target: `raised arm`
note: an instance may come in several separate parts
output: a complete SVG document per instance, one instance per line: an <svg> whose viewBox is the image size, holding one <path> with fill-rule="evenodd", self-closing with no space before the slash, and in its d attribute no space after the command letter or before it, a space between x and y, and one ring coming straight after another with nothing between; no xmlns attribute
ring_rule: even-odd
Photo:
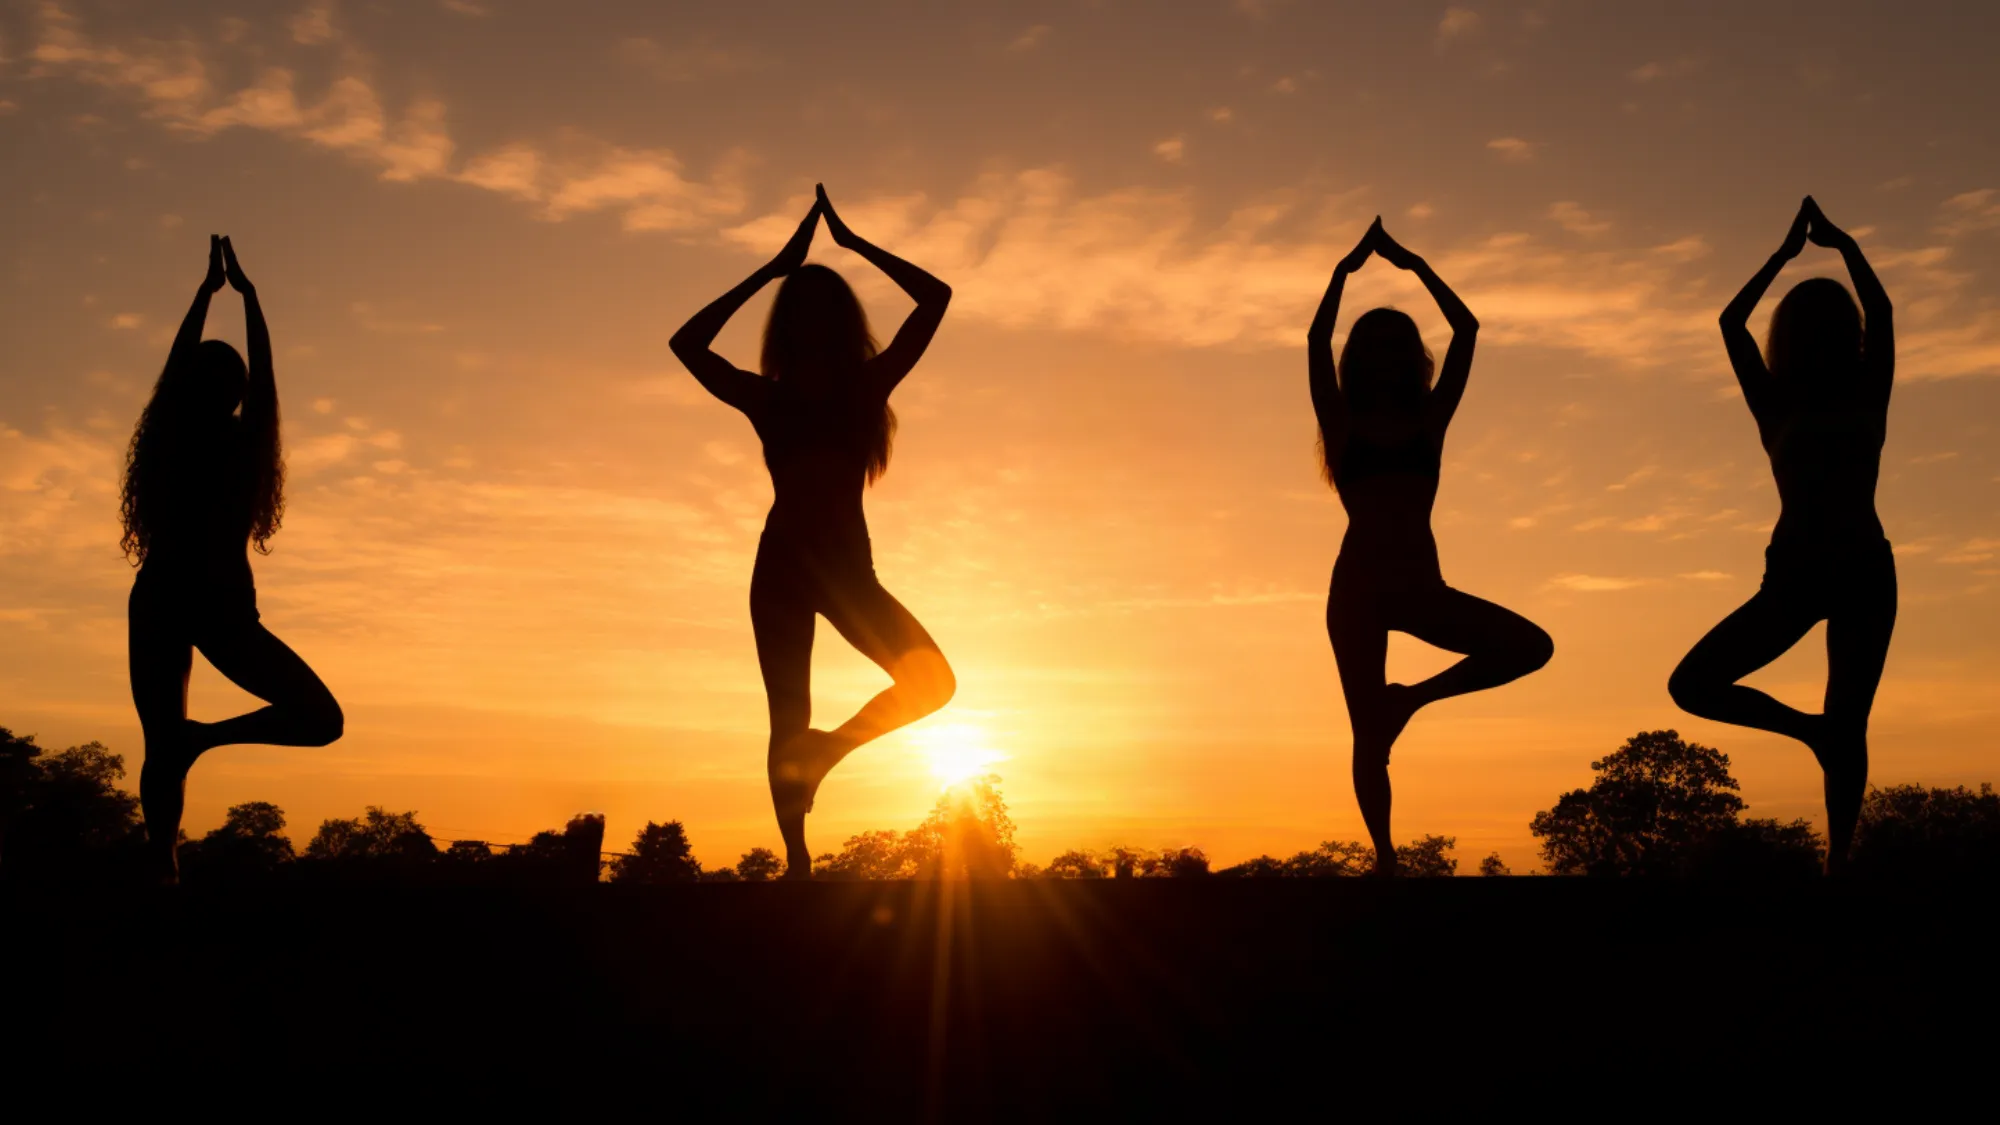
<svg viewBox="0 0 2000 1125"><path fill-rule="evenodd" d="M1773 393L1772 377L1754 338L1748 330L1748 319L1777 275L1803 248L1807 236L1810 214L1815 205L1807 197L1780 247L1745 285L1721 313L1720 324L1727 353L1747 404L1761 424Z"/></svg>
<svg viewBox="0 0 2000 1125"><path fill-rule="evenodd" d="M1438 371L1427 405L1430 427L1440 437L1452 419L1465 391L1475 348L1479 323L1457 294L1431 269L1425 260L1403 247L1384 231L1377 228L1377 251L1394 266L1415 273L1444 315L1453 335Z"/></svg>
<svg viewBox="0 0 2000 1125"><path fill-rule="evenodd" d="M1827 219L1810 195L1805 204L1809 212L1807 237L1817 245L1836 250L1842 255L1864 315L1863 364L1866 377L1886 404L1893 382L1895 355L1893 309L1887 293L1854 239Z"/></svg>
<svg viewBox="0 0 2000 1125"><path fill-rule="evenodd" d="M248 351L248 381L243 401L242 414L252 433L262 440L276 442L278 434L279 414L269 330L255 289L242 271L229 238L224 237L220 243L228 284L241 295L243 301Z"/></svg>
<svg viewBox="0 0 2000 1125"><path fill-rule="evenodd" d="M768 391L769 382L763 377L738 368L712 350L712 343L731 317L766 284L790 273L803 264L821 216L821 206L816 202L777 256L690 318L668 341L674 354L705 389L722 401L746 413L753 413Z"/></svg>
<svg viewBox="0 0 2000 1125"><path fill-rule="evenodd" d="M818 208L825 217L829 231L836 244L853 251L885 273L917 303L890 343L875 359L870 368L885 395L911 371L927 349L944 316L951 296L950 286L924 270L880 248L855 234L836 214L821 184L817 186Z"/></svg>
<svg viewBox="0 0 2000 1125"><path fill-rule="evenodd" d="M1332 341L1346 278L1363 266L1373 251L1381 220L1378 216L1351 252L1337 263L1308 332L1307 340L1310 393L1323 438L1331 445L1343 440L1348 419L1346 400L1339 386ZM1337 458L1339 450L1328 449Z"/></svg>
<svg viewBox="0 0 2000 1125"><path fill-rule="evenodd" d="M220 236L211 235L208 268L203 281L171 345L168 366L173 367L192 359L202 339L207 315L213 294L221 289L225 282L225 270Z"/></svg>

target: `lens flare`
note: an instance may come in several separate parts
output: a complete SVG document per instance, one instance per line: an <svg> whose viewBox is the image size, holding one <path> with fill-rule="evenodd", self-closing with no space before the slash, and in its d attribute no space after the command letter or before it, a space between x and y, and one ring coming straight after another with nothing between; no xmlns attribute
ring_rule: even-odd
<svg viewBox="0 0 2000 1125"><path fill-rule="evenodd" d="M985 732L975 724L953 723L928 727L913 733L912 737L927 761L931 772L943 788L949 788L988 773L993 765L1005 760L1008 756L991 748Z"/></svg>

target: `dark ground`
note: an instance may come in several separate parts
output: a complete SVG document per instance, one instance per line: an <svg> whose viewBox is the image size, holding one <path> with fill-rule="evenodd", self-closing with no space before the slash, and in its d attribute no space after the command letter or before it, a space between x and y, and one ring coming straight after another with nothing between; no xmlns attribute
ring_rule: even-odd
<svg viewBox="0 0 2000 1125"><path fill-rule="evenodd" d="M1718 1113L1896 1092L1903 1108L1962 1089L1990 1097L2000 962L1989 886L1655 883L1519 878L1411 881L1218 879L976 884L845 883L576 888L572 891L301 886L143 894L0 891L7 968L8 1088L20 1093L87 1071L110 1085L139 1074L149 1045L189 1095L206 1100L274 1080L278 1097L335 1097L415 1106L557 1095L590 1103L614 1090L646 1099L634 1107L664 1118L763 1117L794 1107L817 1119L1166 1119L1213 1107L1230 1119L1268 1120L1287 1099L1308 1120L1384 1108L1427 1117L1452 1106L1622 1118L1672 1105Z"/></svg>

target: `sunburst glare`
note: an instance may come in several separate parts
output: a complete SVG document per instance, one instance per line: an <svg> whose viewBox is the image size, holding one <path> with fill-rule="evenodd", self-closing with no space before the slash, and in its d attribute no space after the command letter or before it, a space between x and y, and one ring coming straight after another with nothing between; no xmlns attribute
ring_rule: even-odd
<svg viewBox="0 0 2000 1125"><path fill-rule="evenodd" d="M942 788L949 788L989 772L991 767L1009 756L990 747L987 734L980 726L967 723L945 723L912 732L912 740L927 760L930 770Z"/></svg>

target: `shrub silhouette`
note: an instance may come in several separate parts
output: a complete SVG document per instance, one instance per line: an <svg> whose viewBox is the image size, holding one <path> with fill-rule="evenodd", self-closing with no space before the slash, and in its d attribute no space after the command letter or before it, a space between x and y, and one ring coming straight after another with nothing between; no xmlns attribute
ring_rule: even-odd
<svg viewBox="0 0 2000 1125"><path fill-rule="evenodd" d="M1851 866L1855 874L1886 875L1907 878L1956 878L2000 875L2000 796L1988 782L1975 792L1964 788L1927 788L1915 784L1871 789L1864 800Z"/></svg>
<svg viewBox="0 0 2000 1125"><path fill-rule="evenodd" d="M1530 825L1551 873L1605 876L1646 876L1735 873L1795 873L1812 869L1819 861L1819 840L1808 822L1738 821L1744 807L1726 753L1684 740L1672 729L1635 734L1618 750L1590 765L1598 775L1588 790L1578 789L1562 795L1553 808L1537 814Z"/></svg>
<svg viewBox="0 0 2000 1125"><path fill-rule="evenodd" d="M612 860L610 881L614 883L648 885L694 882L703 877L701 865L693 856L691 845L683 824L676 819L663 824L648 822L635 838L629 854Z"/></svg>
<svg viewBox="0 0 2000 1125"><path fill-rule="evenodd" d="M136 798L116 785L125 776L124 759L95 741L47 755L31 736L18 736L0 727L0 872L12 879L55 880L99 879L127 874L139 860L144 837Z"/></svg>

